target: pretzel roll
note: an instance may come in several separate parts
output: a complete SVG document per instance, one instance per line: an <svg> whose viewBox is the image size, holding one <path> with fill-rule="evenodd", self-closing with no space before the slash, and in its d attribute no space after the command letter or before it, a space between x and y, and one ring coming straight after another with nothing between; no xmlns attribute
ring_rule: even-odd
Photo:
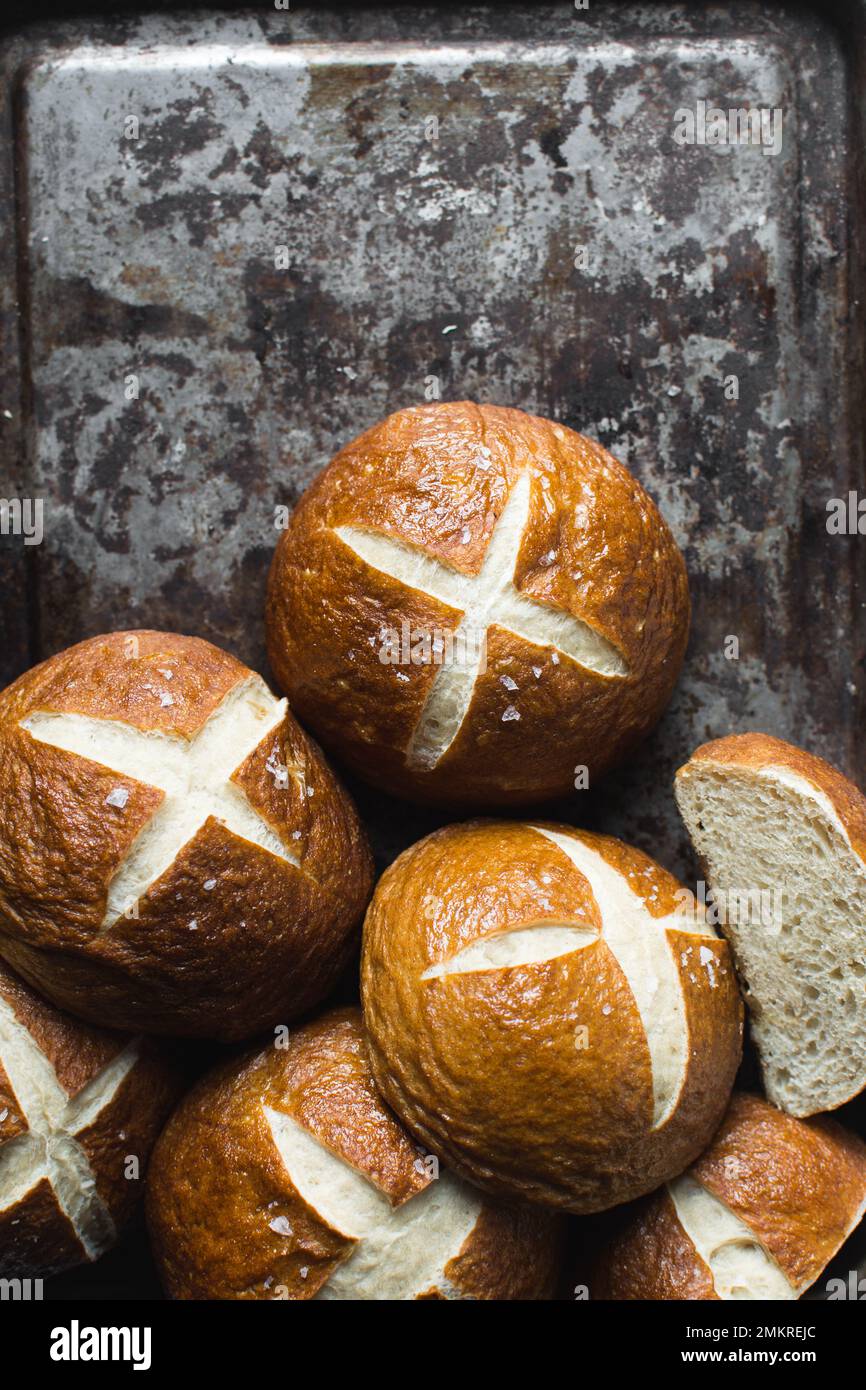
<svg viewBox="0 0 866 1390"><path fill-rule="evenodd" d="M677 773L674 793L705 874L720 928L730 942L750 1019L750 1034L761 1063L763 1085L770 1101L799 1118L836 1108L866 1089L866 928L862 906L866 889L866 799L856 786L824 760L771 735L744 732L703 744Z"/></svg>
<svg viewBox="0 0 866 1390"><path fill-rule="evenodd" d="M791 1300L799 1298L816 1280L866 1212L866 1145L827 1116L805 1122L789 1117L755 1095L736 1094L708 1151L686 1172L637 1205L599 1259L590 1287L594 1297L618 1300Z"/></svg>
<svg viewBox="0 0 866 1390"><path fill-rule="evenodd" d="M213 645L195 638L143 630L91 638L40 664L0 694L0 952L27 980L58 1005L101 1025L160 1033L230 1039L245 1037L307 1009L325 994L348 959L371 884L370 853L353 807L317 750L259 676Z"/></svg>
<svg viewBox="0 0 866 1390"><path fill-rule="evenodd" d="M362 989L374 1074L384 1096L414 1134L466 1177L490 1192L584 1213L602 1210L646 1192L682 1170L705 1147L724 1112L741 1053L742 1011L728 946L695 912L692 895L646 855L609 837L543 824L473 822L440 830L406 851L382 877L366 917L362 958Z"/></svg>
<svg viewBox="0 0 866 1390"><path fill-rule="evenodd" d="M204 1080L175 1112L155 1151L146 1204L154 1251L169 1293L176 1299L537 1299L552 1296L560 1249L558 1221L543 1212L497 1204L455 1178L415 1144L384 1105L373 1085L359 1010L343 1008L297 1031L284 1047L273 1045L249 1059L231 1062Z"/></svg>
<svg viewBox="0 0 866 1390"><path fill-rule="evenodd" d="M598 444L556 423L507 408L461 402L409 408L393 414L344 447L303 497L273 557L267 604L268 649L274 672L303 720L360 774L391 793L446 805L487 807L539 800L573 790L576 777L596 779L653 727L670 695L684 655L689 622L688 586L683 558L652 500L628 471Z"/></svg>
<svg viewBox="0 0 866 1390"><path fill-rule="evenodd" d="M0 1275L7 1278L42 1276L97 1259L111 1247L142 1196L148 1155L177 1091L177 1080L150 1043L95 1030L48 1005L0 962Z"/></svg>

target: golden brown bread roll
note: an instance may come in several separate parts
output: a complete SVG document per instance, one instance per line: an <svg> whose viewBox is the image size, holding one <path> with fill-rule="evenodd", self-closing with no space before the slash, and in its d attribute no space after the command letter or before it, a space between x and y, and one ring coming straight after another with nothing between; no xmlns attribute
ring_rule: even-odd
<svg viewBox="0 0 866 1390"><path fill-rule="evenodd" d="M494 806L531 801L568 792L585 766L592 782L652 727L671 694L686 647L689 618L688 585L682 556L653 502L627 470L598 445L559 424L511 409L462 402L409 408L392 415L343 448L301 500L275 552L269 583L267 614L269 660L300 718L365 778L398 795L452 805Z"/></svg>
<svg viewBox="0 0 866 1390"><path fill-rule="evenodd" d="M724 1112L741 1052L742 1010L728 946L691 911L691 895L649 857L611 838L559 826L480 821L439 830L404 853L382 876L366 916L362 954L362 992L374 1074L385 1098L412 1132L461 1174L493 1193L585 1213L601 1210L642 1194L683 1169L705 1147Z"/></svg>
<svg viewBox="0 0 866 1390"><path fill-rule="evenodd" d="M92 1029L45 1003L0 962L0 1273L4 1278L41 1276L96 1259L110 1248L141 1197L149 1153L178 1089L177 1079L151 1043Z"/></svg>
<svg viewBox="0 0 866 1390"><path fill-rule="evenodd" d="M157 1145L148 1186L148 1216L155 1254L169 1293L177 1299L539 1299L553 1294L560 1249L558 1221L543 1212L497 1204L443 1170L413 1142L382 1102L372 1083L359 1010L341 1009L295 1032L284 1049L273 1044L257 1055L228 1063L201 1083L177 1110Z"/></svg>
<svg viewBox="0 0 866 1390"><path fill-rule="evenodd" d="M826 1116L806 1122L791 1118L756 1096L737 1093L709 1149L689 1170L637 1205L599 1259L590 1287L594 1297L619 1300L797 1299L813 1284L866 1211L866 1145Z"/></svg>
<svg viewBox="0 0 866 1390"><path fill-rule="evenodd" d="M0 695L0 952L25 978L58 1005L102 1025L161 1033L233 1039L251 1035L313 1006L330 988L353 948L353 933L370 893L372 860L354 809L317 749L256 673L205 641L172 634L143 631L91 638L31 669Z"/></svg>

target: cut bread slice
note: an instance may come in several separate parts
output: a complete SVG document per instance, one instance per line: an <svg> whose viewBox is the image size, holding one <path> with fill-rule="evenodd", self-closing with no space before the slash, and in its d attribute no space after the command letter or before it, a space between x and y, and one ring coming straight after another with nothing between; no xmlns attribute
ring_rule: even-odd
<svg viewBox="0 0 866 1390"><path fill-rule="evenodd" d="M701 746L676 776L676 800L706 875L709 902L733 950L750 1015L751 1035L759 1055L767 1097L782 1109L798 1118L836 1108L866 1087L866 800L855 786L826 762L774 737L752 733L731 736Z"/></svg>

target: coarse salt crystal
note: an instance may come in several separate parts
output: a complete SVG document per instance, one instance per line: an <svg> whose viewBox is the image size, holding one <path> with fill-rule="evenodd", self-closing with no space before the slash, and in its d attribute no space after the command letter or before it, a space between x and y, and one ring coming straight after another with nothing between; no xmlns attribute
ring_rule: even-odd
<svg viewBox="0 0 866 1390"><path fill-rule="evenodd" d="M506 722L518 720L521 718L519 711L512 705L509 705L505 710L502 716L502 722Z"/></svg>
<svg viewBox="0 0 866 1390"><path fill-rule="evenodd" d="M291 1235L293 1232L291 1225L286 1216L278 1216L268 1223L271 1230L282 1235Z"/></svg>
<svg viewBox="0 0 866 1390"><path fill-rule="evenodd" d="M206 891L211 891L216 885L216 880L211 878L212 879L205 880L203 886Z"/></svg>
<svg viewBox="0 0 866 1390"><path fill-rule="evenodd" d="M278 788L285 788L288 784L288 768L280 762L276 750L270 754L266 764L266 771L274 778L275 784Z"/></svg>
<svg viewBox="0 0 866 1390"><path fill-rule="evenodd" d="M700 946L700 963L706 967L709 979L710 987L716 989L715 962L713 953L708 947Z"/></svg>
<svg viewBox="0 0 866 1390"><path fill-rule="evenodd" d="M499 678L501 684L510 691L515 691L519 688L515 681L509 675L503 675Z"/></svg>
<svg viewBox="0 0 866 1390"><path fill-rule="evenodd" d="M121 809L125 807L128 801L129 793L126 788L119 787L112 790L105 799L105 804Z"/></svg>

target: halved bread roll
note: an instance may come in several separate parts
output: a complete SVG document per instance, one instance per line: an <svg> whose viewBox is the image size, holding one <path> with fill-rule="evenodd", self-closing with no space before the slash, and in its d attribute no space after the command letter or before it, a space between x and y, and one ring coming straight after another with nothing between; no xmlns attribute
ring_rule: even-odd
<svg viewBox="0 0 866 1390"><path fill-rule="evenodd" d="M417 1146L380 1099L372 1081L360 1011L348 1007L295 1031L284 1048L276 1040L256 1055L232 1060L204 1079L176 1110L155 1151L148 1188L148 1216L155 1254L168 1291L175 1299L272 1300L542 1299L553 1295L560 1253L560 1223L543 1212L497 1204L447 1172Z"/></svg>
<svg viewBox="0 0 866 1390"><path fill-rule="evenodd" d="M866 1206L866 1145L831 1119L795 1120L754 1095L734 1095L724 1121L707 1152L687 1171L635 1206L598 1260L591 1282L592 1297L617 1300L791 1300L799 1298L815 1281L863 1217Z"/></svg>
<svg viewBox="0 0 866 1390"><path fill-rule="evenodd" d="M750 733L723 738L700 747L676 776L676 800L703 866L720 927L732 945L750 1016L751 1034L760 1058L765 1089L771 1101L794 1116L806 1116L838 1107L866 1087L866 824L866 799L850 781L822 760L779 739L764 734Z"/></svg>

